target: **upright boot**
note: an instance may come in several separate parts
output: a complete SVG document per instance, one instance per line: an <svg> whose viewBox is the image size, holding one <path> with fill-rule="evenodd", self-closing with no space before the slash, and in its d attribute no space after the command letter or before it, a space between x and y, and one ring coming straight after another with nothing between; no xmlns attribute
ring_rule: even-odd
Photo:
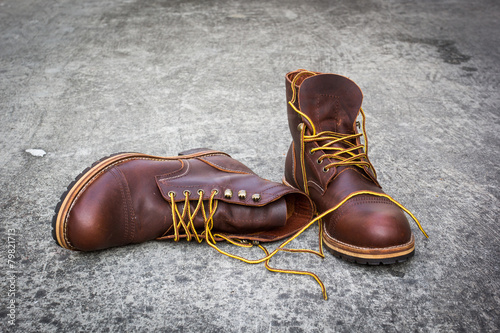
<svg viewBox="0 0 500 333"><path fill-rule="evenodd" d="M364 264L388 264L405 261L414 254L415 239L403 210L410 214L425 235L419 223L409 211L383 191L377 180L375 170L368 158L367 143L364 127L364 114L361 108L362 92L354 82L345 77L333 74L326 74L301 70L286 74L286 86L288 121L293 140L286 158L284 182L288 185L306 192L312 200L318 213L322 218L321 229L323 242L333 254L346 260ZM359 133L356 119L361 112L363 125Z"/></svg>

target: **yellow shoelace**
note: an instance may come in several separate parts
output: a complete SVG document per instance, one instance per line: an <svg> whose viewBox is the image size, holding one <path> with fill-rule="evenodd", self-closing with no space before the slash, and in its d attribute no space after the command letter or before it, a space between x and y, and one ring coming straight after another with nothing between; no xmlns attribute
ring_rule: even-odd
<svg viewBox="0 0 500 333"><path fill-rule="evenodd" d="M325 166L323 169L326 173L330 168L340 166L355 166L364 169L364 167L371 168L376 178L376 173L374 168L368 158L368 141L365 130L365 114L361 107L360 112L362 116L362 133L350 134L345 134L328 131L317 133L313 122L308 116L294 106L297 96L296 84L299 78L305 75L312 76L317 75L317 73L306 71L302 71L295 76L291 83L292 93L292 97L288 104L307 122L311 129L312 135L306 135L306 126L301 126L300 130L301 152L300 157L304 191L309 194L304 155L306 142L321 141L327 141L327 143L310 150L311 154L318 150L327 151L333 151L333 153L325 154L318 159L318 163L322 163L323 159L332 158L338 160ZM426 238L429 238L417 218L404 206L387 194L370 191L358 191L352 193L335 206L318 216L313 221L317 220L336 210L352 197L360 195L367 194L387 198L408 214L415 221L419 228ZM359 137L364 137L364 144L355 145L351 142ZM333 144L342 142L349 148L334 147Z"/></svg>
<svg viewBox="0 0 500 333"><path fill-rule="evenodd" d="M168 192L171 202L174 236L174 241L179 241L183 228L187 241L191 241L194 237L199 244L205 239L210 246L220 253L232 258L237 259L249 264L257 264L265 262L265 266L269 271L302 275L308 275L314 278L321 288L324 299L327 300L326 288L317 275L312 272L274 268L270 266L270 259L280 251L289 252L311 253L324 258L322 238L323 234L323 223L322 218L336 210L354 196L366 194L387 198L412 217L424 235L428 237L416 217L406 208L387 194L368 191L361 191L353 192L334 207L318 215L291 237L279 245L274 251L270 252L259 243L254 243L266 254L261 259L251 260L227 252L217 247L215 239L222 239L234 245L247 248L252 248L254 244L241 239L232 239L221 233L212 233L214 223L213 218L219 202L215 198L218 190L213 190L208 200L208 212L203 200L203 190L198 190L199 198L196 206L192 211L189 197L191 193L188 191L184 191L185 198L183 210L180 212L174 199L176 193ZM369 167L376 176L375 170L368 158L368 144L365 129L365 113L361 110L363 124L361 133L347 135L328 131L317 133L314 125L310 118L295 107L296 93L295 85L299 77L305 74L312 76L317 74L309 71L303 71L295 76L292 82L293 95L289 105L306 120L312 129L312 135L305 135L306 126L302 126L301 133L301 166L305 192L309 194L305 167L304 150L306 142L321 141L328 143L311 150L312 154L316 150L331 151L331 153L322 155L318 161L320 164L324 159L331 158L338 160L325 166L325 171L332 167L349 165L362 168ZM284 248L316 222L318 222L319 232L319 250ZM194 218L200 211L204 220L204 229L199 235L194 226ZM355 145L350 142L362 136L366 139L364 144ZM341 148L332 146L341 142L347 144L349 148ZM158 238L160 240L169 237L164 235Z"/></svg>
<svg viewBox="0 0 500 333"><path fill-rule="evenodd" d="M257 264L265 262L265 266L269 271L302 275L308 275L314 278L321 287L323 296L326 301L327 298L326 289L324 285L317 275L313 273L305 271L293 270L274 268L270 266L270 259L280 251L289 252L296 252L311 253L324 258L324 256L321 239L322 234L321 221L320 222L320 247L319 251L307 249L295 249L285 248L285 246L295 239L319 219L317 218L311 221L294 235L277 247L273 252L269 252L264 246L259 243L255 243L265 254L265 257L255 260L251 260L227 252L217 247L216 243L216 239L222 239L234 245L249 248L254 246L254 243L250 243L244 240L228 238L226 235L219 233L212 233L214 223L213 218L219 202L214 197L218 194L218 190L213 190L208 200L208 207L206 207L203 198L203 190L198 190L199 198L195 208L192 211L190 201L190 191L184 191L185 200L182 212L179 209L174 199L175 193L171 192L167 193L171 200L171 204L174 234L174 241L179 241L182 229L188 242L194 238L200 244L204 238L209 245L220 253L232 258L237 259L249 264ZM204 220L204 229L199 235L194 226L194 217L201 212ZM157 239L160 240L168 238L165 234Z"/></svg>

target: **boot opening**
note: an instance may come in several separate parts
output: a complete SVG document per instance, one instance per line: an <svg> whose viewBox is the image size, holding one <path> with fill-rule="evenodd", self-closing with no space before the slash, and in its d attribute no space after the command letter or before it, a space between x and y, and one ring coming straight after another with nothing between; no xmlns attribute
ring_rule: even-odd
<svg viewBox="0 0 500 333"><path fill-rule="evenodd" d="M291 83L295 77L299 74L303 72L309 72L303 74L297 79L296 84L297 87L300 87L301 83L306 79L312 76L317 75L315 74L317 73L313 74L315 72L310 72L306 70L302 69L298 69L297 71L292 72L288 74L288 78Z"/></svg>

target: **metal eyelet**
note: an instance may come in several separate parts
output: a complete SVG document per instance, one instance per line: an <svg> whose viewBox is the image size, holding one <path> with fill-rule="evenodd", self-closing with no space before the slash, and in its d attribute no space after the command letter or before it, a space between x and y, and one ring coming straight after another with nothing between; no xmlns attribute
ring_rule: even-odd
<svg viewBox="0 0 500 333"><path fill-rule="evenodd" d="M299 132L303 132L302 131L305 125L303 124L305 123L299 123L298 127L297 125L297 129Z"/></svg>
<svg viewBox="0 0 500 333"><path fill-rule="evenodd" d="M329 168L328 170L325 166L322 170L324 171L322 172L326 172L324 173L328 172Z"/></svg>
<svg viewBox="0 0 500 333"><path fill-rule="evenodd" d="M215 195L219 194L219 190L217 189L212 189L212 193L215 192Z"/></svg>
<svg viewBox="0 0 500 333"><path fill-rule="evenodd" d="M246 199L247 194L245 190L240 190L238 193L238 195L239 199L244 200Z"/></svg>
<svg viewBox="0 0 500 333"><path fill-rule="evenodd" d="M183 192L184 196L190 196L191 194L192 193L188 190L184 190Z"/></svg>
<svg viewBox="0 0 500 333"><path fill-rule="evenodd" d="M174 198L176 196L176 192L170 191L169 190L168 195L169 197L173 195Z"/></svg>
<svg viewBox="0 0 500 333"><path fill-rule="evenodd" d="M312 150L314 149L310 149L309 151L310 155L312 155L316 152Z"/></svg>
<svg viewBox="0 0 500 333"><path fill-rule="evenodd" d="M201 196L203 196L205 192L201 189L200 189L196 192Z"/></svg>
<svg viewBox="0 0 500 333"><path fill-rule="evenodd" d="M323 160L322 159L318 159L317 162L317 164L322 164L323 162Z"/></svg>

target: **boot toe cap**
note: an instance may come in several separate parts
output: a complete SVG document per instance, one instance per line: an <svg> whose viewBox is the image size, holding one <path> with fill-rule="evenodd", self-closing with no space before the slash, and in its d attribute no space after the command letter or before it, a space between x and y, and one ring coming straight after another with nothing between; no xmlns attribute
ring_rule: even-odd
<svg viewBox="0 0 500 333"><path fill-rule="evenodd" d="M407 219L402 210L387 199L383 198L369 199L370 200L356 201L350 205L348 204L332 214L326 230L336 239L342 242L356 247L365 248L385 248L396 247L404 245L411 241L412 237L412 233Z"/></svg>
<svg viewBox="0 0 500 333"><path fill-rule="evenodd" d="M80 190L66 216L66 223L65 236L70 246L77 250L86 251L98 250L120 245L126 242L131 231L127 226L127 210L124 201L125 192L123 187L110 172L106 172L96 179L91 183Z"/></svg>

